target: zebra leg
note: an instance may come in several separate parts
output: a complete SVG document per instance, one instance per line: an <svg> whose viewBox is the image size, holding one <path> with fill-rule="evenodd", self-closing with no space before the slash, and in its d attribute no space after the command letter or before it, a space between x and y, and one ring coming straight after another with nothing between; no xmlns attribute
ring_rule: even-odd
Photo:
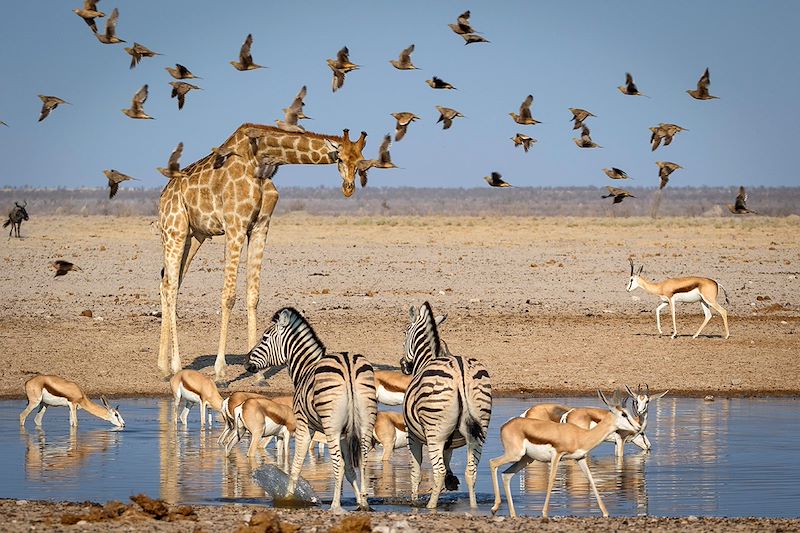
<svg viewBox="0 0 800 533"><path fill-rule="evenodd" d="M445 483L445 489L449 491L454 491L458 490L460 482L457 477L453 473L450 464L451 459L453 450L452 448L448 448L443 451L443 458L446 470L444 485Z"/></svg>
<svg viewBox="0 0 800 533"><path fill-rule="evenodd" d="M482 452L482 444L468 441L467 448L467 462L465 476L469 493L470 503L471 508L477 508L477 502L475 490L475 485L477 477L477 472L478 464L480 460Z"/></svg>
<svg viewBox="0 0 800 533"><path fill-rule="evenodd" d="M410 451L411 459L410 465L411 469L410 475L411 487L411 499L412 503L417 502L418 496L421 472L422 454L422 443L414 439L409 433L408 440L408 446Z"/></svg>
<svg viewBox="0 0 800 533"><path fill-rule="evenodd" d="M304 418L298 416L295 433L295 451L290 473L286 496L291 498L294 494L302 466L309 449L311 442L311 437L307 422Z"/></svg>
<svg viewBox="0 0 800 533"><path fill-rule="evenodd" d="M334 477L333 498L330 510L336 513L342 513L341 502L341 494L344 475L347 475L347 479L353 486L357 499L359 496L359 490L355 482L355 473L350 462L343 459L342 446L347 446L347 443L342 443L342 436L340 431L332 428L329 433L326 432Z"/></svg>
<svg viewBox="0 0 800 533"><path fill-rule="evenodd" d="M429 455L433 471L433 486L429 502L428 501L427 508L434 509L437 507L439 495L443 489L447 470L444 459L444 444L435 442L428 436L428 445Z"/></svg>

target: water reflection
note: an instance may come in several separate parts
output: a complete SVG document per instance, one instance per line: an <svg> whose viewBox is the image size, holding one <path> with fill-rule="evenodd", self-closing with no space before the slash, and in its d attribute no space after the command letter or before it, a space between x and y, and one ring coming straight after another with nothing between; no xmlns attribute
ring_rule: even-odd
<svg viewBox="0 0 800 533"><path fill-rule="evenodd" d="M651 419L647 430L654 449L648 454L630 446L621 462L613 456L613 444L602 444L591 453L590 467L611 515L800 516L800 491L794 481L800 476L800 465L794 460L800 451L800 431L795 419L800 402L791 399L702 401L667 397L650 405ZM70 430L64 419L45 420L45 429L17 430L21 402L0 402L0 445L6 452L0 459L5 478L0 487L0 498L31 498L81 500L127 499L128 495L143 491L171 502L202 503L245 501L269 503L262 488L252 479L252 473L265 462L288 470L283 458L278 458L273 445L253 458L246 457L247 438L226 456L216 442L222 427L200 430L196 424L175 426L171 401L146 399L121 401L127 424L123 431L112 431L101 421L82 418L80 428ZM390 462L381 463L382 449L372 452L367 468L369 492L374 509L407 512L411 487L408 450L396 450ZM561 463L551 502L552 515L599 516L599 512L587 481L573 460ZM501 423L535 402L498 398L478 474L479 513L488 513L493 496L487 460L502 454L498 436ZM546 490L547 465L534 463L516 477L511 488L520 514L539 515ZM333 475L329 457L314 447L301 472L323 501L329 501ZM466 491L446 494L444 508L468 511ZM464 450L455 452L452 467L463 483ZM431 490L430 468L425 457L421 493ZM572 405L591 405L592 399L556 398L549 400ZM345 486L345 503L354 501L349 486ZM764 434L770 435L765 448Z"/></svg>

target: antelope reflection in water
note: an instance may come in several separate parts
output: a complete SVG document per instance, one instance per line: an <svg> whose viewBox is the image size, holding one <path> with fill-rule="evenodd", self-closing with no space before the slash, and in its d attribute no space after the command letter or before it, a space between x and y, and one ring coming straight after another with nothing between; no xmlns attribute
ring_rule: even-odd
<svg viewBox="0 0 800 533"><path fill-rule="evenodd" d="M79 437L77 427L70 427L69 434L47 439L45 431L39 427L30 434L23 427L20 431L20 435L25 441L25 470L27 479L34 481L42 481L52 477L53 472L59 472L63 475L76 476L92 455L103 457L109 449L115 447L119 440L118 432L105 430L83 431Z"/></svg>

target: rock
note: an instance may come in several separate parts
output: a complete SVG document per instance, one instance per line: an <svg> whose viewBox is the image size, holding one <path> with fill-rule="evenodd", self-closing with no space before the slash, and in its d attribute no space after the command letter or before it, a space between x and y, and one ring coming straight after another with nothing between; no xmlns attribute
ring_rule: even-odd
<svg viewBox="0 0 800 533"><path fill-rule="evenodd" d="M731 380L731 385L737 386L742 384L742 380L737 378Z"/></svg>
<svg viewBox="0 0 800 533"><path fill-rule="evenodd" d="M88 310L85 310L80 313L80 316L92 318L93 317L93 313L92 311L87 309Z"/></svg>
<svg viewBox="0 0 800 533"><path fill-rule="evenodd" d="M329 529L329 533L371 533L372 529L370 517L364 514L354 514L356 515L347 516L341 520L339 524L334 526Z"/></svg>
<svg viewBox="0 0 800 533"><path fill-rule="evenodd" d="M714 401L715 397L712 395L707 395L704 397L704 401Z"/></svg>
<svg viewBox="0 0 800 533"><path fill-rule="evenodd" d="M161 520L169 515L169 510L163 500L153 499L144 494L139 494L130 497L131 500L141 507L144 512L149 515L158 520Z"/></svg>

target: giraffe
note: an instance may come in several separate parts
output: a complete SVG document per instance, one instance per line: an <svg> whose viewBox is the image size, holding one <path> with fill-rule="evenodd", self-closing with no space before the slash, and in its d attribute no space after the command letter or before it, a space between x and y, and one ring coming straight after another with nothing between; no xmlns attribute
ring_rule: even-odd
<svg viewBox="0 0 800 533"><path fill-rule="evenodd" d="M221 293L221 319L219 345L214 367L217 381L225 377L225 349L230 312L235 302L237 272L243 245L247 242L247 282L248 350L257 344L258 338L256 324L262 260L271 217L280 196L271 179L282 164L337 164L342 180L342 193L348 198L355 191L355 175L366 141L365 131L357 141L350 141L348 129L344 129L342 137L308 132L291 132L270 126L244 123L217 149L239 156L221 159L212 153L183 169L183 174L170 180L161 193L159 211L164 263L160 289L162 312L158 367L165 376L179 371L181 367L176 328L176 306L178 290L193 258L204 241L212 236L225 235L225 256L224 281ZM172 356L168 366L170 339Z"/></svg>

